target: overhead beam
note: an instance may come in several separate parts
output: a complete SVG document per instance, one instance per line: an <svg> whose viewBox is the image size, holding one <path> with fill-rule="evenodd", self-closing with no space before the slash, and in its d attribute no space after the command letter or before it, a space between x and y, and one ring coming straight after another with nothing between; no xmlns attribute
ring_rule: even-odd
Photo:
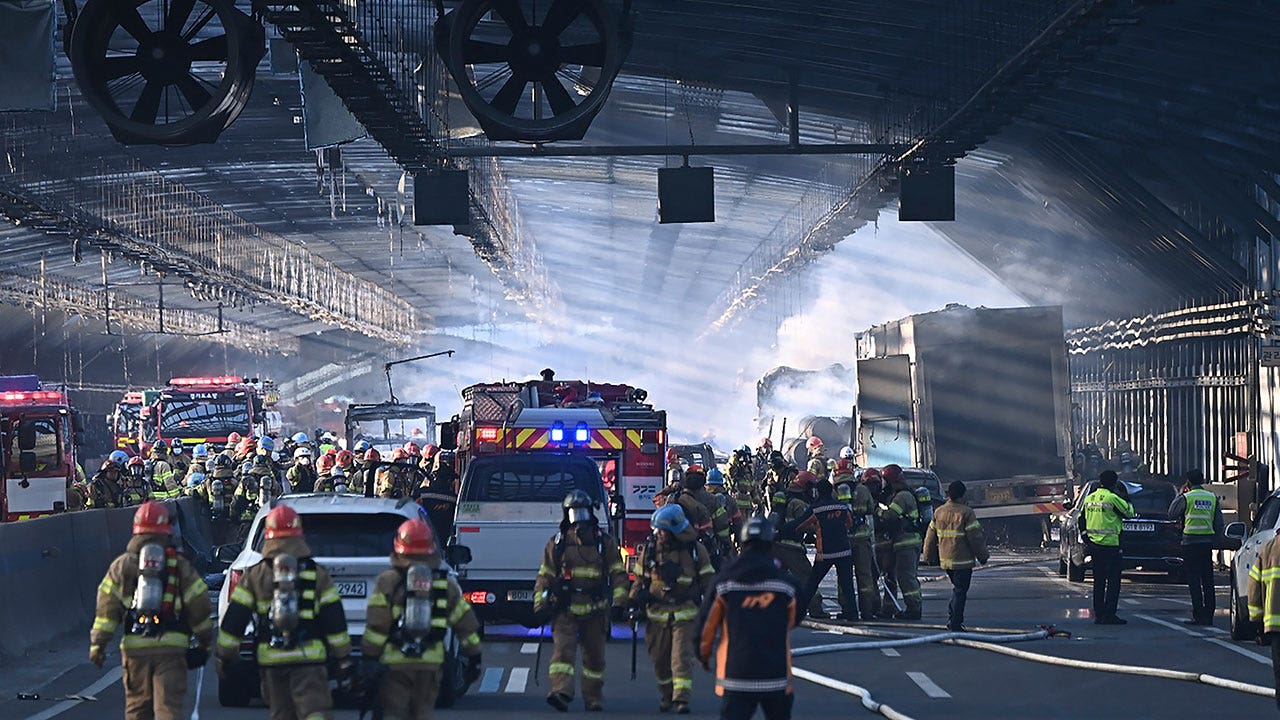
<svg viewBox="0 0 1280 720"><path fill-rule="evenodd" d="M439 157L446 159L485 157L508 158L681 156L804 155L888 155L903 152L907 145L894 143L852 143L800 144L766 144L650 145L601 145L579 146L547 145L498 145L451 148L439 151Z"/></svg>

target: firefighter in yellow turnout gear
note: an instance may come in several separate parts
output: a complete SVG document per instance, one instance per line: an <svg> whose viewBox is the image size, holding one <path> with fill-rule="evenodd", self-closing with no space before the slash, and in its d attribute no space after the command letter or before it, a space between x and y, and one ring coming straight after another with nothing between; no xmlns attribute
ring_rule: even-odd
<svg viewBox="0 0 1280 720"><path fill-rule="evenodd" d="M213 634L208 588L190 564L172 545L172 527L168 511L162 503L146 502L134 513L133 534L125 553L115 559L98 587L96 616L90 633L90 661L101 668L105 661L105 647L119 627L123 632L121 646L126 720L177 720L182 717L188 670L204 665Z"/></svg>
<svg viewBox="0 0 1280 720"><path fill-rule="evenodd" d="M920 511L914 494L903 479L901 466L891 464L884 467L881 473L890 495L888 506L882 511L879 519L886 525L892 544L894 578L906 609L898 615L900 620L919 620L922 616L922 596L918 573L918 568L923 538L919 527Z"/></svg>
<svg viewBox="0 0 1280 720"><path fill-rule="evenodd" d="M431 720L442 677L440 669L445 659L444 641L448 628L453 628L462 652L468 658L467 675L472 682L478 677L481 659L479 622L457 583L441 565L433 531L428 523L420 519L406 520L398 529L391 558L392 567L380 574L368 602L367 623L361 644L364 657L380 661L389 669L378 690L378 703L386 720Z"/></svg>
<svg viewBox="0 0 1280 720"><path fill-rule="evenodd" d="M679 714L687 714L692 693L694 624L702 598L714 573L707 550L697 539L697 535L679 505L669 504L656 510L651 519L653 535L638 551L634 573L636 578L630 593L633 614L644 610L647 621L645 641L654 668L660 697L659 707L662 712L673 710Z"/></svg>
<svg viewBox="0 0 1280 720"><path fill-rule="evenodd" d="M579 644L582 648L582 693L586 710L603 710L603 686L605 666L605 646L610 630L610 606L620 613L627 600L627 576L616 542L598 526L592 499L581 490L568 493L563 502L564 513L560 531L545 547L534 590L534 614L540 617L551 615L553 648L550 666L550 692L546 701L558 710L566 712L573 698L576 657Z"/></svg>
<svg viewBox="0 0 1280 720"><path fill-rule="evenodd" d="M328 684L327 662L335 662L340 682L351 676L351 645L341 601L327 571L315 564L303 535L301 517L286 504L271 509L264 522L263 560L247 570L231 594L229 606L222 620L217 645L220 668L239 660L239 649L248 623L255 624L257 660L263 694L273 720L331 720L333 703Z"/></svg>

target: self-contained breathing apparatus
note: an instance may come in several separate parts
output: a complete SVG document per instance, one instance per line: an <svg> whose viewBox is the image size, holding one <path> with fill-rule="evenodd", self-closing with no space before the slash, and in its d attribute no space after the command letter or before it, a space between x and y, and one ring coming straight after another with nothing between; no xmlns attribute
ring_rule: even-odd
<svg viewBox="0 0 1280 720"><path fill-rule="evenodd" d="M153 637L160 635L163 631L161 614L164 603L165 585L167 579L165 549L157 544L147 544L139 551L139 575L130 612L129 633Z"/></svg>
<svg viewBox="0 0 1280 720"><path fill-rule="evenodd" d="M226 511L226 502L224 494L225 488L224 480L215 477L210 483L210 491L211 511L213 519L218 520L224 518Z"/></svg>
<svg viewBox="0 0 1280 720"><path fill-rule="evenodd" d="M296 557L286 554L279 554L273 560L273 593L266 622L258 623L268 637L269 646L274 649L283 650L293 649L303 640L307 629L300 617L300 598L306 594L305 582L300 579L300 570L303 563Z"/></svg>
<svg viewBox="0 0 1280 720"><path fill-rule="evenodd" d="M397 643L403 656L419 659L434 644L443 640L445 633L445 623L432 620L444 620L443 611L447 609L447 596L443 590L436 587L438 580L447 579L447 571L440 569L433 571L426 563L414 563L407 568L404 579L405 593L403 612L391 635L392 642ZM438 619L434 613L438 610L442 612Z"/></svg>

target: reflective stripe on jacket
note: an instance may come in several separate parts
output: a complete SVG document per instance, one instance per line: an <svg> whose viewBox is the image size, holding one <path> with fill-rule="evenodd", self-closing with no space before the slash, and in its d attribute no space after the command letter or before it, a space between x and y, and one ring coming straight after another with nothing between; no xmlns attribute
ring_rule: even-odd
<svg viewBox="0 0 1280 720"><path fill-rule="evenodd" d="M362 638L362 651L365 656L377 659L388 665L409 665L435 668L443 663L445 652L443 638L445 629L453 627L463 654L474 655L480 652L479 622L456 581L448 577L438 577L433 580L434 603L431 621L432 628L440 633L441 638L425 646L420 657L407 656L393 637L405 611L406 591L403 568L393 567L380 574L376 580L374 591L369 597L365 632ZM407 565L407 561L393 555L392 563Z"/></svg>
<svg viewBox="0 0 1280 720"><path fill-rule="evenodd" d="M1087 536L1095 545L1115 547L1119 545L1121 531L1123 527L1123 519L1132 517L1134 513L1132 506L1125 500L1106 488L1100 487L1085 497L1083 514L1085 519Z"/></svg>
<svg viewBox="0 0 1280 720"><path fill-rule="evenodd" d="M946 503L935 510L934 518L929 527L924 542L923 558L927 562L938 563L942 569L961 569L974 567L977 562L986 562L989 558L984 532L973 510L962 501L948 499Z"/></svg>
<svg viewBox="0 0 1280 720"><path fill-rule="evenodd" d="M1280 579L1280 535L1263 545L1257 559L1250 568L1247 590L1247 607L1250 621L1263 623L1264 633L1280 632L1280 588L1276 587Z"/></svg>
<svg viewBox="0 0 1280 720"><path fill-rule="evenodd" d="M125 631L120 645L124 655L139 656L185 652L193 635L202 647L209 647L213 634L211 604L208 597L208 588L189 562L182 556L167 557L166 571L177 575L176 595L165 594L164 601L171 604L173 626L165 629L159 636L131 635L128 627L120 627L128 621L129 610L139 579L139 551L146 544L168 545L172 540L166 535L138 535L131 538L127 551L114 560L98 587L96 609L90 640L91 646L105 646L119 628Z"/></svg>
<svg viewBox="0 0 1280 720"><path fill-rule="evenodd" d="M1184 535L1195 535L1210 536L1215 534L1214 521L1218 503L1218 497L1209 491L1199 487L1191 489L1184 494L1185 500L1185 509L1183 531Z"/></svg>

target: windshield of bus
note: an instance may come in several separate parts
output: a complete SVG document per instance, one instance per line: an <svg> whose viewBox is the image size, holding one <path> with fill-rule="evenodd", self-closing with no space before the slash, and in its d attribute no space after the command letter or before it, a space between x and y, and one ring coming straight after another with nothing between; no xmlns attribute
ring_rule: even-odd
<svg viewBox="0 0 1280 720"><path fill-rule="evenodd" d="M227 437L232 431L247 435L252 431L249 399L247 391L219 392L197 393L162 397L160 405L160 435L165 438L190 438Z"/></svg>
<svg viewBox="0 0 1280 720"><path fill-rule="evenodd" d="M25 417L15 423L15 431L8 435L9 446L6 453L8 460L7 473L10 477L21 476L20 456L21 452L16 440L25 426L33 427L35 435L35 445L31 451L35 454L36 469L35 473L43 475L61 469L63 461L59 419L54 417L38 418Z"/></svg>
<svg viewBox="0 0 1280 720"><path fill-rule="evenodd" d="M353 423L351 427L352 442L367 441L380 452L385 454L411 441L416 443L421 447L428 444L435 444L435 417L417 417L415 418L395 418L367 420Z"/></svg>
<svg viewBox="0 0 1280 720"><path fill-rule="evenodd" d="M593 460L585 457L554 454L513 454L476 458L468 465L462 489L462 500L497 502L561 502L568 493L574 490L583 490L598 504L605 502L599 468Z"/></svg>

